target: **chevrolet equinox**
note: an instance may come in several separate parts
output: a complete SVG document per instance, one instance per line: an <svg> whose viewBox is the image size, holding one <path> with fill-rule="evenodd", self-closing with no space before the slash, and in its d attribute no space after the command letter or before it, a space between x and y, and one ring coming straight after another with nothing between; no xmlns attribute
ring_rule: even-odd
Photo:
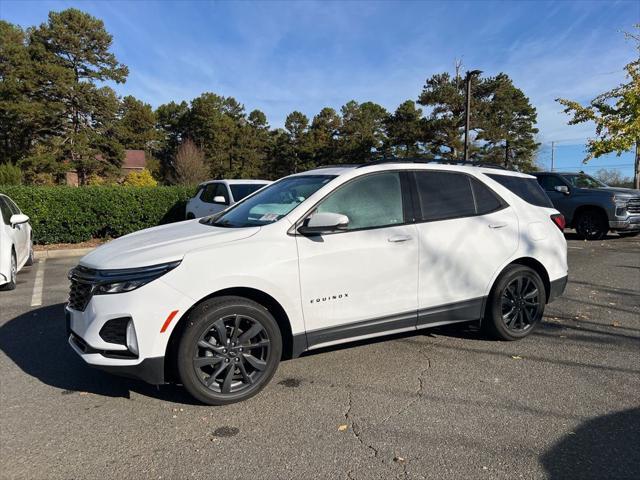
<svg viewBox="0 0 640 480"><path fill-rule="evenodd" d="M70 345L89 365L156 384L180 382L193 397L207 404L220 405L244 400L258 393L271 380L281 359L296 357L306 351L345 342L459 322L477 321L493 337L511 341L528 336L542 317L545 305L564 291L568 276L564 220L532 176L489 167L409 162L380 162L356 166L328 167L284 177L216 215L153 228L123 236L88 253L70 273L71 289L65 313Z"/></svg>

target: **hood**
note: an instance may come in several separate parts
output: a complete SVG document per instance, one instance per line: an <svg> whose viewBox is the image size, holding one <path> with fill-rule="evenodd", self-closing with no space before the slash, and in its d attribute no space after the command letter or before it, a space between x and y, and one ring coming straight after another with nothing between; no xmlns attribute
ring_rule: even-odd
<svg viewBox="0 0 640 480"><path fill-rule="evenodd" d="M640 196L640 190L627 188L617 187L607 187L599 189L600 190L610 192L618 197L631 197Z"/></svg>
<svg viewBox="0 0 640 480"><path fill-rule="evenodd" d="M89 268L107 269L133 268L159 264L182 259L187 252L200 248L239 240L250 237L259 231L261 227L241 228L228 228L216 227L202 224L196 219L145 229L116 239L99 247L81 259L80 264Z"/></svg>
<svg viewBox="0 0 640 480"><path fill-rule="evenodd" d="M587 194L600 193L612 196L614 195L618 197L629 197L640 196L640 190L618 187L610 187L588 188L577 188L573 187L576 191Z"/></svg>

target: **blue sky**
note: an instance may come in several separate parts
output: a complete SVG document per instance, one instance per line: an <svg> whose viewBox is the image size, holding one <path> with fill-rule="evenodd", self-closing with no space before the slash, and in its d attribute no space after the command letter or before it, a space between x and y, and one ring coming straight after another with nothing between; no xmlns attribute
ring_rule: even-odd
<svg viewBox="0 0 640 480"><path fill-rule="evenodd" d="M592 126L566 126L567 119L554 99L560 96L585 101L625 80L622 68L636 53L620 32L640 22L640 2L628 1L485 2L481 1L419 2L219 2L83 1L69 2L1 0L0 18L26 27L44 22L48 12L74 6L101 18L114 38L113 49L119 60L129 66L130 74L126 84L115 87L120 94L131 94L155 106L173 100L189 100L206 91L237 98L249 111L257 107L265 112L272 126L281 127L288 112L297 109L311 117L325 106L338 108L351 99L377 102L392 111L404 100L417 98L426 77L453 68L455 59L461 59L467 69L480 69L490 75L505 71L529 97L538 110L539 141L543 143L538 160L548 167L551 141L559 142L556 154L557 166L577 170L584 155L584 140L594 132ZM612 166L632 175L633 154L592 161L584 170L594 172L600 164Z"/></svg>

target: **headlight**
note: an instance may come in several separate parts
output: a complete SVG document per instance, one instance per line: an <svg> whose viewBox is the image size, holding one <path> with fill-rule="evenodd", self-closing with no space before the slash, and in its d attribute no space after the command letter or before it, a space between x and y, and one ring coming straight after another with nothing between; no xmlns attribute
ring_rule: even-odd
<svg viewBox="0 0 640 480"><path fill-rule="evenodd" d="M136 289L160 277L178 266L182 262L177 261L151 266L132 269L106 270L98 270L94 280L95 284L94 294L98 295L103 294L111 294L128 292Z"/></svg>

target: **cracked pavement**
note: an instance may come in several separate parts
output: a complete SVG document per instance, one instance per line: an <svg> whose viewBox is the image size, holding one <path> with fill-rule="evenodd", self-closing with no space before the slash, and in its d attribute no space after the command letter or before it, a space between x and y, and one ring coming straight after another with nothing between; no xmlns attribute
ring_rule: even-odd
<svg viewBox="0 0 640 480"><path fill-rule="evenodd" d="M0 292L0 460L3 478L148 478L409 479L480 478L495 479L640 478L640 330L640 240L612 237L600 242L569 241L570 281L565 296L548 306L544 322L531 337L519 342L498 342L482 338L474 326L453 326L328 349L283 363L271 383L261 394L246 402L219 408L197 405L177 386L157 388L90 369L65 344L62 309L67 293L66 272L78 259L48 259L45 265L43 307L29 307L35 274L33 267L20 274L16 292Z"/></svg>

